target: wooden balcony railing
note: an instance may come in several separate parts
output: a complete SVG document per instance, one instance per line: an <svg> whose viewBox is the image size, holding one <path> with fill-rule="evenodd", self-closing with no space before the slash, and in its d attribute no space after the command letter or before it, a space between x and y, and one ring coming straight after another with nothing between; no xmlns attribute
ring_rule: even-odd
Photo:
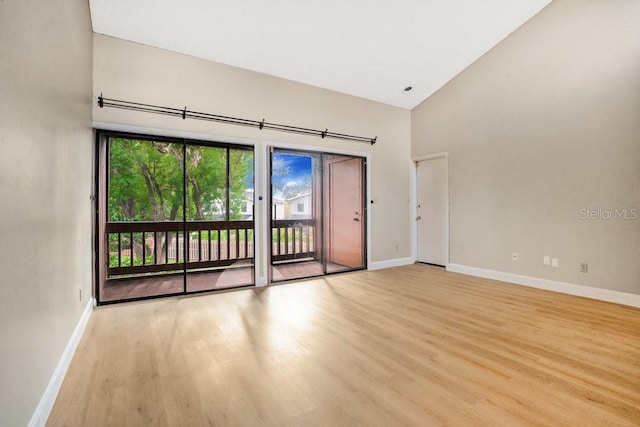
<svg viewBox="0 0 640 427"><path fill-rule="evenodd" d="M272 261L276 261L299 260L308 258L315 259L316 255L316 238L315 225L316 221L313 219L305 220L272 220Z"/></svg>
<svg viewBox="0 0 640 427"><path fill-rule="evenodd" d="M112 222L106 224L107 242L109 255L107 273L108 278L127 276L132 277L154 273L178 271L185 269L185 249L187 255L186 268L190 270L229 266L240 261L246 261L251 265L254 255L254 237L253 221L193 221L185 223L184 222ZM310 259L315 259L317 251L316 244L315 220L272 220L272 260L276 262ZM186 246L184 239L187 234Z"/></svg>
<svg viewBox="0 0 640 427"><path fill-rule="evenodd" d="M127 275L139 275L157 272L167 272L185 269L185 248L187 252L186 268L191 269L198 269L227 266L243 260L252 262L254 255L253 221L192 221L187 223L179 222L115 222L106 224L107 241L109 257L107 273L109 277ZM186 248L184 238L185 233L187 237Z"/></svg>

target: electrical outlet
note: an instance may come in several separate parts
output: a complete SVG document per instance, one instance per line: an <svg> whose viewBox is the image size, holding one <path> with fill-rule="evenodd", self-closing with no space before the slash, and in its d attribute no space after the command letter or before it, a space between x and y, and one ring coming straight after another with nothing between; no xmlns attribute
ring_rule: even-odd
<svg viewBox="0 0 640 427"><path fill-rule="evenodd" d="M543 259L543 264L548 266L549 265L551 264L551 260L550 256L544 256Z"/></svg>
<svg viewBox="0 0 640 427"><path fill-rule="evenodd" d="M558 268L559 266L559 259L557 258L552 258L552 267Z"/></svg>
<svg viewBox="0 0 640 427"><path fill-rule="evenodd" d="M517 252L513 252L512 255L512 261L517 262L519 261L519 256Z"/></svg>
<svg viewBox="0 0 640 427"><path fill-rule="evenodd" d="M588 273L588 263L581 263L581 273Z"/></svg>

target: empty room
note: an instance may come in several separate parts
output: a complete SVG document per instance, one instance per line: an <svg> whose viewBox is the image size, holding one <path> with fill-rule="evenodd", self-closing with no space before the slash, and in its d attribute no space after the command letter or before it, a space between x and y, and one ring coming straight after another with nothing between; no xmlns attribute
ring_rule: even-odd
<svg viewBox="0 0 640 427"><path fill-rule="evenodd" d="M536 0L352 2L244 1L0 0L0 426L340 426L344 425L471 426L640 426L640 5L636 0Z"/></svg>

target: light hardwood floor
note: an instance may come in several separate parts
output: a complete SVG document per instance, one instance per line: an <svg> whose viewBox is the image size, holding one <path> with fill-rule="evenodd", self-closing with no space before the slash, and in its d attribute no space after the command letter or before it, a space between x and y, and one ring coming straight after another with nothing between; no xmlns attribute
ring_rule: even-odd
<svg viewBox="0 0 640 427"><path fill-rule="evenodd" d="M107 307L94 311L49 419L49 426L195 426L220 425L337 426L341 425L504 426L533 425L556 426L640 425L640 310L627 307L456 274L421 264L385 270L358 272L257 289Z"/></svg>

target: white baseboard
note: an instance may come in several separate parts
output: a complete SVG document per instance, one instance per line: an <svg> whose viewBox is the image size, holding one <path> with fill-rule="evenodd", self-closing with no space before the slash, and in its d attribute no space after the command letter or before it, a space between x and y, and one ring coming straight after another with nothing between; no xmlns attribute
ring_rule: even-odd
<svg viewBox="0 0 640 427"><path fill-rule="evenodd" d="M404 258L393 259L375 262L371 262L368 267L368 270L376 270L413 264L416 261L411 257Z"/></svg>
<svg viewBox="0 0 640 427"><path fill-rule="evenodd" d="M39 427L45 425L52 409L65 376L92 312L95 303L95 299L90 299L87 303L85 308L68 342L44 393L28 425L30 427Z"/></svg>
<svg viewBox="0 0 640 427"><path fill-rule="evenodd" d="M544 279L485 269L456 264L448 264L447 271L453 272L502 281L520 285L532 287L577 296L620 304L640 308L640 295L611 290L604 289L575 284Z"/></svg>

